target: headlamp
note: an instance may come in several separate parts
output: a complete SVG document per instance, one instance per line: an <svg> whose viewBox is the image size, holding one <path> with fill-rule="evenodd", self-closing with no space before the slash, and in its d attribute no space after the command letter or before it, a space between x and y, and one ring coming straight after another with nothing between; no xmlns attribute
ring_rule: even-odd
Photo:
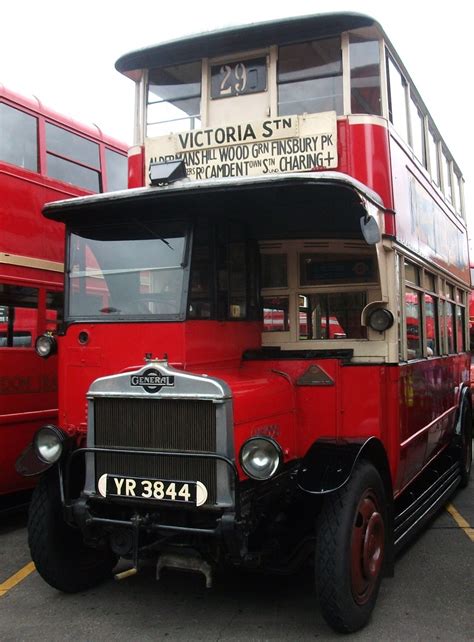
<svg viewBox="0 0 474 642"><path fill-rule="evenodd" d="M367 322L370 328L379 332L383 332L389 328L393 325L394 319L393 315L388 309L384 308L375 308L369 314Z"/></svg>
<svg viewBox="0 0 474 642"><path fill-rule="evenodd" d="M35 342L35 349L37 354L43 358L47 358L57 352L57 344L56 340L52 335L48 334L45 334L38 336Z"/></svg>
<svg viewBox="0 0 474 642"><path fill-rule="evenodd" d="M265 480L271 478L277 471L283 459L283 455L280 447L276 442L269 438L263 437L254 437L245 442L242 447L240 453L240 461L243 471L251 478L257 480Z"/></svg>
<svg viewBox="0 0 474 642"><path fill-rule="evenodd" d="M47 425L39 429L35 434L33 442L36 453L39 459L48 464L52 464L58 461L62 455L65 438L64 433L55 426L51 425Z"/></svg>

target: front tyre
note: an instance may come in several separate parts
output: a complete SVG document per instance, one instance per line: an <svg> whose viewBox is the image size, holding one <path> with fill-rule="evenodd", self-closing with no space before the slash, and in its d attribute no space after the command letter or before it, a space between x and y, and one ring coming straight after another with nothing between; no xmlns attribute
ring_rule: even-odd
<svg viewBox="0 0 474 642"><path fill-rule="evenodd" d="M108 550L99 550L86 547L80 531L72 528L64 521L59 492L59 483L57 470L53 469L41 477L34 491L30 505L28 520L28 541L32 558L37 570L44 580L54 588L67 593L73 593L93 587L111 575L112 570L118 559Z"/></svg>
<svg viewBox="0 0 474 642"><path fill-rule="evenodd" d="M323 617L338 632L353 632L363 627L369 619L376 601L383 573L387 525L386 497L383 483L377 469L368 461L361 461L356 466L348 483L342 488L326 497L318 518L316 554L316 585Z"/></svg>

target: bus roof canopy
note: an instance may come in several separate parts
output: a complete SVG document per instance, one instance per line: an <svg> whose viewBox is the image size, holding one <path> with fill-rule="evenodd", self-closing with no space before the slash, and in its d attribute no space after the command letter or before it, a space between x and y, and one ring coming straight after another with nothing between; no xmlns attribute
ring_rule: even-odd
<svg viewBox="0 0 474 642"><path fill-rule="evenodd" d="M383 205L378 195L348 176L334 172L313 173L196 181L185 180L165 187L150 187L52 202L45 206L43 213L47 218L68 223L71 227L96 226L118 222L131 222L142 217L176 219L192 216L211 216L223 219L244 221L253 229L258 238L303 238L309 236L336 237L343 233L345 237L361 239L360 217L367 215L367 200L382 210Z"/></svg>
<svg viewBox="0 0 474 642"><path fill-rule="evenodd" d="M251 24L245 26L241 25L185 37L128 53L118 59L115 66L118 71L131 76L133 71L171 64L178 64L191 61L205 57L212 58L245 49L247 50L265 47L274 44L282 44L300 42L338 34L343 31L375 25L382 29L372 17L357 13L341 12L288 18Z"/></svg>

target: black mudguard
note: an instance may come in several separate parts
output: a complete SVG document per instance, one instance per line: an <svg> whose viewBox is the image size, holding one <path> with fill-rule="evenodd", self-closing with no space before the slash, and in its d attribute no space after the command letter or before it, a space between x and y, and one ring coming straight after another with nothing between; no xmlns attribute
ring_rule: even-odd
<svg viewBox="0 0 474 642"><path fill-rule="evenodd" d="M333 492L345 485L350 478L353 469L362 452L370 445L371 449L378 441L374 437L343 440L331 439L321 439L315 442L308 451L303 460L297 478L297 483L301 490L313 494L324 494Z"/></svg>
<svg viewBox="0 0 474 642"><path fill-rule="evenodd" d="M56 464L52 464L41 461L35 451L33 444L31 442L17 459L15 467L17 473L25 477L30 477L42 474Z"/></svg>

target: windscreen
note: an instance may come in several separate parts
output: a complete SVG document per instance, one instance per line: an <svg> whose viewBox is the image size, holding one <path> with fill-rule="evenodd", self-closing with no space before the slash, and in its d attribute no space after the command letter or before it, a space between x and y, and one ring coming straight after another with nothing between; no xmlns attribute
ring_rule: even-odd
<svg viewBox="0 0 474 642"><path fill-rule="evenodd" d="M141 220L135 219L128 222L97 226L89 226L69 233L69 255L67 272L68 318L120 319L132 317L175 318L184 315L184 272L187 240L186 223Z"/></svg>

